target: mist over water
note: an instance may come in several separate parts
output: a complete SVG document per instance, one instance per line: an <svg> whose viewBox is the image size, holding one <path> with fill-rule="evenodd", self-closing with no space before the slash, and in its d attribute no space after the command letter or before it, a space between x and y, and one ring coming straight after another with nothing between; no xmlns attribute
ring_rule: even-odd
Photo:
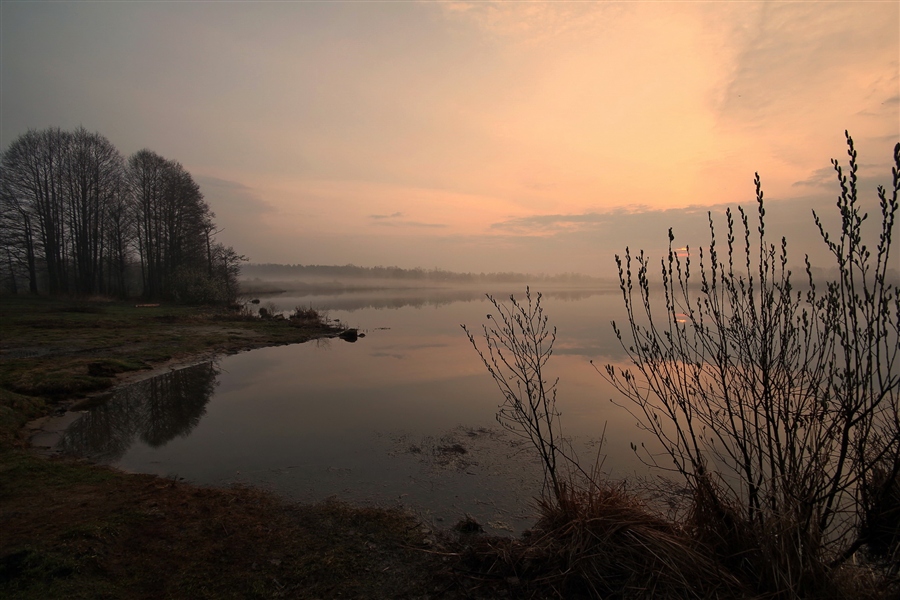
<svg viewBox="0 0 900 600"><path fill-rule="evenodd" d="M520 532L534 523L534 499L541 491L540 464L528 442L501 428L494 417L502 397L459 325L478 331L493 308L482 292L446 288L435 290L370 290L332 294L312 293L261 297L260 305L286 311L298 306L316 308L332 319L367 334L354 344L334 339L250 351L125 387L108 402L82 415L65 433L61 446L65 451L92 457L130 471L154 473L212 485L239 483L260 486L300 501L318 501L332 496L354 502L404 506L438 525L451 525L468 513L495 532ZM631 415L610 402L612 393L588 361L603 364L621 359L621 350L609 324L612 319L622 320L621 295L597 290L558 290L544 294L545 312L559 331L549 374L560 377L558 402L564 434L570 437L583 462L592 464L600 449L604 471L616 479L647 474L630 449L630 443L643 441ZM523 298L525 290L496 289L497 299ZM597 445L605 427L606 439L601 449Z"/></svg>

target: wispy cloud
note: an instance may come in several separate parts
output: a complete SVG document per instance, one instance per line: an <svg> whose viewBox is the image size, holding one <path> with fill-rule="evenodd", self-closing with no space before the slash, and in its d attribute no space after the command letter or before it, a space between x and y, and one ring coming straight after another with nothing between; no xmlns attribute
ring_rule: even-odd
<svg viewBox="0 0 900 600"><path fill-rule="evenodd" d="M422 228L435 229L446 228L447 224L437 223L432 223L403 219L404 213L398 211L390 214L373 214L368 217L372 220L374 225L390 227L399 227Z"/></svg>
<svg viewBox="0 0 900 600"><path fill-rule="evenodd" d="M705 214L714 206L694 206L676 209L655 210L648 207L638 206L639 207L619 208L603 211L598 211L573 214L557 214L535 215L514 218L491 224L491 230L520 235L538 235L585 231L599 231L611 228L619 228L628 225L651 221L658 223L668 220L673 223L680 222L687 217L692 218L699 214Z"/></svg>
<svg viewBox="0 0 900 600"><path fill-rule="evenodd" d="M609 25L614 18L633 11L628 3L562 2L501 2L460 1L456 2L444 2L440 4L446 17L471 22L490 35L532 44L563 36L570 37L581 33L596 32L598 26Z"/></svg>
<svg viewBox="0 0 900 600"><path fill-rule="evenodd" d="M792 184L795 187L803 187L826 188L834 185L836 175L833 166L818 168L807 178L803 180L797 181Z"/></svg>
<svg viewBox="0 0 900 600"><path fill-rule="evenodd" d="M240 182L206 175L195 175L195 179L201 189L208 204L216 215L216 223L219 230L218 239L228 245L232 245L241 253L256 257L264 256L272 251L277 245L270 236L259 234L270 230L269 219L279 211L271 204L261 198L256 190Z"/></svg>
<svg viewBox="0 0 900 600"><path fill-rule="evenodd" d="M376 221L375 225L391 227L400 227L423 228L432 228L436 229L447 228L446 224L411 221L404 220L402 221Z"/></svg>
<svg viewBox="0 0 900 600"><path fill-rule="evenodd" d="M490 229L500 231L522 234L532 234L570 230L574 228L594 227L610 223L616 213L601 213L591 212L580 214L563 214L535 215L515 218L492 224Z"/></svg>

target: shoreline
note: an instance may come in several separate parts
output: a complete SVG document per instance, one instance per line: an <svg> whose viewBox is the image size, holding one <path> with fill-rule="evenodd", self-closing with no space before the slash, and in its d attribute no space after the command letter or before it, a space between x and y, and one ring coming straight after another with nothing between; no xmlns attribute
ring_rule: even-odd
<svg viewBox="0 0 900 600"><path fill-rule="evenodd" d="M104 403L122 388L174 371L209 362L213 362L221 358L259 349L306 343L320 339L331 339L340 337L342 332L338 330L300 341L286 342L264 342L248 344L242 347L218 351L205 351L187 356L172 358L145 369L114 374L115 382L107 389L89 393L80 398L65 398L58 401L54 413L36 418L25 423L21 428L19 434L29 452L45 457L59 456L60 452L56 448L60 439L68 426L76 419L75 413L81 413L96 405ZM91 464L101 464L91 461L87 461ZM129 472L115 469L123 473ZM114 466L104 465L114 469Z"/></svg>
<svg viewBox="0 0 900 600"><path fill-rule="evenodd" d="M55 440L79 411L127 386L168 372L247 351L340 336L343 330L316 320L243 319L221 312L179 306L139 308L122 303L86 304L60 299L0 298L0 437L0 596L17 598L78 597L154 598L159 597L332 597L461 598L450 565L434 551L439 537L408 512L330 501L300 504L256 486L206 486L170 478L132 472L55 452Z"/></svg>

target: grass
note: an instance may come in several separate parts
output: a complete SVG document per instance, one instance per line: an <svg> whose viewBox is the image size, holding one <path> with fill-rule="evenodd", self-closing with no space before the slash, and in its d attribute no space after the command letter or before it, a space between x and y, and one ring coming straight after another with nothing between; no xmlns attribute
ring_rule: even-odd
<svg viewBox="0 0 900 600"><path fill-rule="evenodd" d="M609 485L586 492L563 486L559 502L540 502L541 517L532 531L520 539L474 538L463 555L462 561L470 571L480 575L479 589L490 588L499 596L512 585L514 597L529 598L559 597L564 598L701 598L739 599L753 597L748 588L722 568L718 562L684 530L657 516L640 502L636 495L619 486Z"/></svg>
<svg viewBox="0 0 900 600"><path fill-rule="evenodd" d="M291 505L263 492L247 488L209 489L151 476L128 475L90 465L41 459L16 449L0 452L0 515L0 596L7 598L224 598L421 597L434 591L433 573L440 560L416 549L424 547L426 533L411 517L398 511L359 509L332 501L312 506Z"/></svg>
<svg viewBox="0 0 900 600"><path fill-rule="evenodd" d="M808 598L870 600L886 600L900 597L900 582L872 565L846 563L828 574L828 586L815 589L771 592L760 575L747 574L746 567L733 563L740 556L730 556L698 534L696 522L661 517L640 500L640 495L619 485L600 484L587 491L564 486L560 501L540 502L541 516L533 529L520 538L497 538L463 534L451 545L458 586L473 597L557 598L576 599L676 598L680 599L761 600ZM752 549L766 546L753 539L729 539L731 546ZM460 523L462 531L476 530L472 523Z"/></svg>
<svg viewBox="0 0 900 600"><path fill-rule="evenodd" d="M217 308L170 305L139 307L133 303L0 296L0 328L4 332L0 344L0 444L13 444L23 422L54 411L59 405L103 391L119 383L130 374L169 362L204 355L236 352L258 347L295 343L338 333L317 319L263 320Z"/></svg>

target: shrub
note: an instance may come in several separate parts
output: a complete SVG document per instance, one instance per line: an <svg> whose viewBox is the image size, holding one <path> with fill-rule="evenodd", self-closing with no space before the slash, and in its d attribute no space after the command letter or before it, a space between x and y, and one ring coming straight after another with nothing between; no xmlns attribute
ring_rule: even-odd
<svg viewBox="0 0 900 600"><path fill-rule="evenodd" d="M900 439L900 296L888 268L900 190L900 144L895 145L892 188L878 187L880 226L875 244L867 245L857 186L857 154L848 134L849 170L833 161L841 191L836 204L841 217L840 232L832 236L814 211L813 218L837 268L834 279L817 283L807 256L805 285L798 287L788 266L787 241L768 242L762 185L757 173L755 217L738 207L739 225L727 210L725 248L721 250L710 213L710 245L693 255L690 249L676 250L670 229L668 254L661 262L661 287L650 283L651 261L643 252L616 257L627 320L626 327L612 326L632 364L628 369L610 365L598 370L623 396L622 404L662 446L663 454L632 446L647 464L684 479L689 503L672 524L660 521L622 491L580 468L572 454L565 454L556 404L556 383L545 376L556 334L542 308L540 295L504 305L489 297L497 312L483 328L486 350L481 351L471 331L462 326L505 399L496 416L502 425L532 441L544 466L545 490L538 529L542 556L552 546L563 574L574 574L589 593L615 593L605 586L614 579L627 588L664 564L667 580L664 592L678 597L713 593L701 576L676 577L694 566L721 579L725 596L745 585L768 598L888 596L900 583ZM533 555L538 545L532 542L506 562ZM640 583L646 591L658 581L649 578ZM625 570L609 571L620 560Z"/></svg>
<svg viewBox="0 0 900 600"><path fill-rule="evenodd" d="M833 160L841 190L837 204L841 217L841 230L834 238L814 212L814 219L838 269L838 277L818 286L806 257L807 289L797 290L787 265L787 241L771 244L766 237L765 210L759 175L755 179L757 200L756 222L741 208L738 228L728 210L724 256L719 248L711 214L709 248L699 250L699 268L694 268L692 251L676 251L670 229L668 256L661 261L662 296L655 297L649 276L650 260L642 253L616 258L628 320L624 329L612 325L633 366L622 370L608 364L600 373L621 392L631 413L663 446L667 464L660 464L652 453L639 450L646 462L681 475L693 494L692 521L696 534L764 592L792 596L812 596L829 591L829 571L845 562L864 546L896 562L898 541L896 496L900 469L900 378L897 373L900 302L895 285L888 280L889 259L900 188L900 143L894 148L893 191L878 187L881 227L874 249L867 246L857 194L857 154L848 134L849 174Z"/></svg>
<svg viewBox="0 0 900 600"><path fill-rule="evenodd" d="M311 307L303 307L302 305L298 305L290 315L290 319L294 320L318 322L321 320L320 313L315 309Z"/></svg>
<svg viewBox="0 0 900 600"><path fill-rule="evenodd" d="M462 327L486 368L499 388L504 399L496 415L499 424L514 434L528 439L536 450L543 466L545 495L549 490L557 502L561 501L563 484L558 467L563 455L558 412L556 408L556 381L548 380L544 368L552 355L556 334L556 328L549 329L549 318L544 313L539 293L533 299L530 290L526 287L526 300L523 304L510 295L510 306L502 304L488 294L488 298L496 310L496 316L488 315L493 324L482 326L487 353L480 349L472 332L463 324Z"/></svg>

